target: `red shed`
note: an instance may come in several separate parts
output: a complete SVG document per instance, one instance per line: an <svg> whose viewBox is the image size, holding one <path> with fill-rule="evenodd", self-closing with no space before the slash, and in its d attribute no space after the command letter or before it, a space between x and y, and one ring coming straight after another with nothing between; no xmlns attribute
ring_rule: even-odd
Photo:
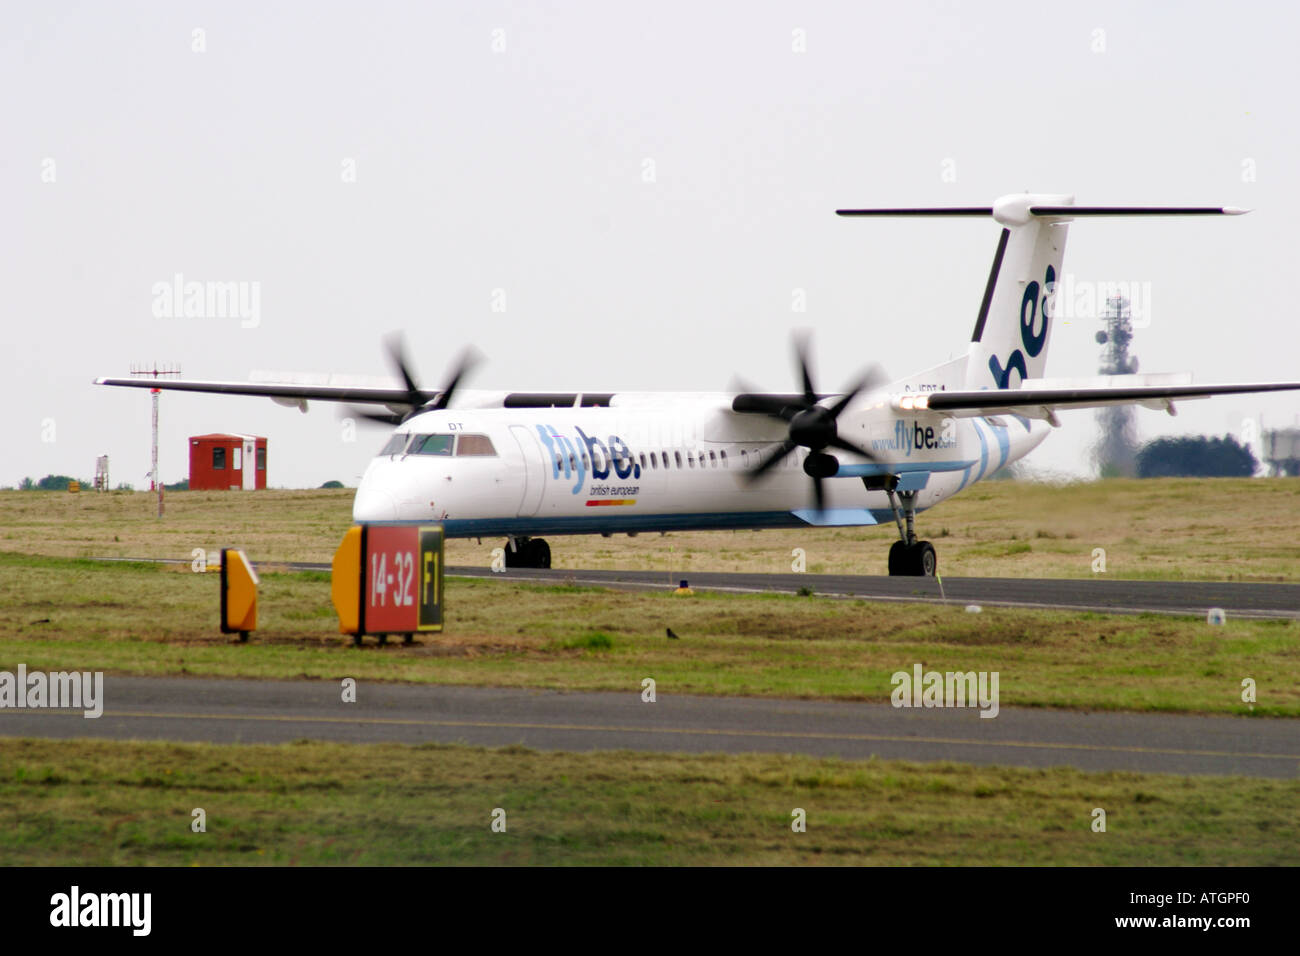
<svg viewBox="0 0 1300 956"><path fill-rule="evenodd" d="M189 437L189 489L194 490L244 490L265 489L267 485L267 438L249 435L229 434L209 434Z"/></svg>

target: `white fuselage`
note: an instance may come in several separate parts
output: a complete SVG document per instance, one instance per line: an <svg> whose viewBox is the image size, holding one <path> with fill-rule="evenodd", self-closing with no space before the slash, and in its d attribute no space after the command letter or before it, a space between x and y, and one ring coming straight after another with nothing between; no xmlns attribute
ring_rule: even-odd
<svg viewBox="0 0 1300 956"><path fill-rule="evenodd" d="M509 536L872 524L893 519L886 492L868 489L862 480L897 474L899 492L915 492L915 510L924 510L1034 449L1050 430L1044 422L1018 418L948 418L931 411L896 411L884 393L864 397L845 410L838 423L839 435L872 452L874 461L839 451L840 472L826 481L825 511L815 511L811 481L801 465L809 452L801 448L755 482L746 477L786 433L780 420L732 412L727 396L707 393L620 404L616 395L611 407L457 408L419 414L402 424L363 474L352 514L357 522L440 522L450 537Z"/></svg>

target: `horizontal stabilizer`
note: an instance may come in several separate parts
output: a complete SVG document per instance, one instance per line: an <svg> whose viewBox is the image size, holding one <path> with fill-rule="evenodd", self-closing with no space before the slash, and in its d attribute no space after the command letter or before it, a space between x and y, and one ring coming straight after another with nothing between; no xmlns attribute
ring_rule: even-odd
<svg viewBox="0 0 1300 956"><path fill-rule="evenodd" d="M1028 205L1025 210L1030 216L1044 218L1094 216L1222 215L1242 215L1250 210L1229 206L1099 206L1043 205ZM995 215L995 207L955 207L888 207L837 209L835 214L846 217L990 217Z"/></svg>

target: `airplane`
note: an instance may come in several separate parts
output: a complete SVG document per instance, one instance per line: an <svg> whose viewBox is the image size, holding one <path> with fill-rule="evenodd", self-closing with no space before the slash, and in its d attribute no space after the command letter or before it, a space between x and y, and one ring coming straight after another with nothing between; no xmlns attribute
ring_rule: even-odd
<svg viewBox="0 0 1300 956"><path fill-rule="evenodd" d="M395 389L295 384L99 378L95 384L265 397L305 412L311 400L384 407L357 415L396 427L363 474L352 505L354 522L441 523L447 537L505 537L507 567L550 567L549 535L599 534L895 524L899 535L887 553L889 575L934 576L938 567L935 548L915 533L915 516L1029 454L1057 427L1059 410L1132 404L1176 414L1175 402L1226 394L1298 390L1300 381L1194 385L1189 375L1126 374L1075 380L1043 378L1053 321L1053 295L1071 221L1082 218L1239 215L1247 211L1233 207L1079 206L1071 195L1025 194L1006 195L987 207L840 208L840 217L990 217L1001 229L970 343L963 356L893 381L874 368L840 392L822 392L813 385L806 339L795 342L800 391L774 394L743 386L732 392L509 392L460 389L473 360L463 356L443 389L419 388L399 344L390 342L390 355L403 384Z"/></svg>

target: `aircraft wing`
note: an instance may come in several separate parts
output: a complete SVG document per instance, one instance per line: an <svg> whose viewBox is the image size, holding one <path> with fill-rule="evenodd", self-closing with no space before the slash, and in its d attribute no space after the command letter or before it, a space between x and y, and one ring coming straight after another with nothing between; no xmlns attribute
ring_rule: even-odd
<svg viewBox="0 0 1300 956"><path fill-rule="evenodd" d="M894 398L891 403L899 410L926 410L948 412L955 417L972 417L1004 413L1044 419L1056 425L1054 412L1062 409L1091 408L1113 405L1135 404L1175 414L1174 401L1206 398L1218 395L1300 390L1300 382L1240 383L1195 385L1191 384L1120 384L1040 387L1030 378L1019 389L953 390L903 394Z"/></svg>
<svg viewBox="0 0 1300 956"><path fill-rule="evenodd" d="M302 406L309 400L388 405L402 407L410 404L410 392L404 388L385 388L302 384L176 380L144 378L97 378L94 384L128 387L263 397L269 397L281 404Z"/></svg>

